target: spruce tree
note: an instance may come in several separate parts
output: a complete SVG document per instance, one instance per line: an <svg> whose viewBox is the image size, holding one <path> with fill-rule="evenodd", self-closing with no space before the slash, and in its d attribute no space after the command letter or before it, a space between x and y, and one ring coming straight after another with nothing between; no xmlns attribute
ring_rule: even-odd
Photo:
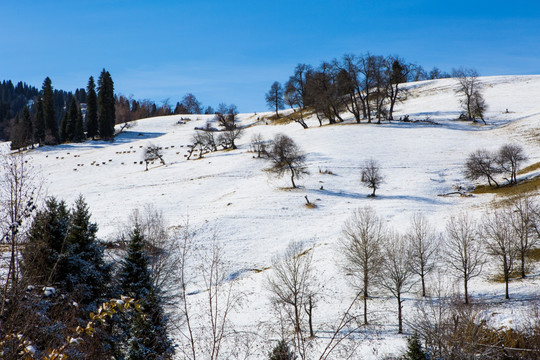
<svg viewBox="0 0 540 360"><path fill-rule="evenodd" d="M77 118L75 124L74 141L77 142L81 142L85 140L84 128L83 117L81 110L79 109L77 113Z"/></svg>
<svg viewBox="0 0 540 360"><path fill-rule="evenodd" d="M68 113L68 117L66 130L67 140L71 142L74 138L75 134L75 128L77 120L78 112L78 106L75 97L71 97L70 107L69 108Z"/></svg>
<svg viewBox="0 0 540 360"><path fill-rule="evenodd" d="M269 360L292 360L296 359L294 352L290 350L288 345L286 341L284 340L280 340L269 355Z"/></svg>
<svg viewBox="0 0 540 360"><path fill-rule="evenodd" d="M22 127L22 132L23 146L26 146L31 145L33 149L34 143L34 131L31 116L27 105L23 108L22 121L21 123Z"/></svg>
<svg viewBox="0 0 540 360"><path fill-rule="evenodd" d="M10 146L11 150L15 150L19 149L23 146L22 141L20 134L20 129L21 127L19 117L17 114L16 116L11 127L10 139L11 143Z"/></svg>
<svg viewBox="0 0 540 360"><path fill-rule="evenodd" d="M57 123L55 113L54 99L54 95L51 78L47 77L44 81L42 88L43 96L43 110L45 126L45 142L52 145L58 144L59 140L58 124Z"/></svg>
<svg viewBox="0 0 540 360"><path fill-rule="evenodd" d="M424 360L426 359L426 355L422 348L420 341L416 332L413 336L407 339L408 347L407 345L407 350L404 357L402 358L405 360Z"/></svg>
<svg viewBox="0 0 540 360"><path fill-rule="evenodd" d="M131 317L129 334L125 340L127 347L127 358L132 360L145 359L170 359L173 354L173 348L167 333L166 322L159 295L159 289L154 288L149 260L145 250L145 240L142 234L140 225L137 223L131 234L127 255L123 263L120 275L121 290L123 294L139 300L143 311Z"/></svg>
<svg viewBox="0 0 540 360"><path fill-rule="evenodd" d="M34 125L34 138L36 142L40 145L44 144L45 136L45 124L42 99L43 98L39 97L37 103L36 107L37 107L36 115Z"/></svg>
<svg viewBox="0 0 540 360"><path fill-rule="evenodd" d="M69 113L67 112L65 112L62 118L60 125L60 141L63 142L67 142L68 140L67 127L68 129L68 119Z"/></svg>
<svg viewBox="0 0 540 360"><path fill-rule="evenodd" d="M102 139L109 140L114 137L115 113L114 84L109 72L103 69L98 80L98 117L99 133Z"/></svg>
<svg viewBox="0 0 540 360"><path fill-rule="evenodd" d="M89 79L87 89L87 112L86 116L87 132L87 136L93 140L98 133L97 103L97 96L95 88L94 78L91 76Z"/></svg>

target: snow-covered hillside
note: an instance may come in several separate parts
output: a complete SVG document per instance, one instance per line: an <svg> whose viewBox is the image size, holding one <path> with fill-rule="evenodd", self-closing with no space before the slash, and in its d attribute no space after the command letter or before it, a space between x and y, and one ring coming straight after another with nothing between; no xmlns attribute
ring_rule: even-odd
<svg viewBox="0 0 540 360"><path fill-rule="evenodd" d="M521 144L529 158L526 164L540 162L540 76L500 76L481 78L488 108L485 125L456 121L461 111L454 78L406 84L410 92L407 100L397 106L394 119L407 115L420 122L384 122L380 124L355 124L351 115L345 123L319 127L316 119L308 119L309 129L304 130L299 124L273 125L264 120L265 113L239 115L240 125L246 127L245 134L238 142L238 150L214 152L195 160L186 160L187 148L196 127L202 127L214 118L207 115L171 116L139 120L112 143L95 141L35 149L29 153L33 162L39 166L46 183L47 193L72 203L79 194L84 195L102 239L110 239L118 224L124 222L132 210L149 203L162 210L170 226L180 225L187 219L202 237L216 233L224 244L233 272L244 272L236 285L245 295L244 308L233 317L239 328L254 329L263 322L271 322L269 295L264 285L269 271L256 272L245 270L270 268L272 256L284 250L291 240L301 240L313 245L316 268L328 285L325 291L328 295L315 311L316 322L326 322L332 310L350 300L352 293L343 274L336 265L339 258L336 248L344 222L355 208L370 206L395 230L404 231L414 213L422 212L441 232L448 217L463 210L477 212L493 198L492 194L470 197L442 197L437 195L453 192L456 186L471 186L462 176L464 160L469 153L479 148L495 150L505 143ZM259 133L268 140L278 133L288 134L307 153L307 164L311 174L298 181L299 189L290 189L288 178L274 179L264 170L269 164L249 151L251 136ZM397 327L394 300L381 293L374 316L380 326L378 336L361 348L365 358L378 358L387 353L400 352L405 343L405 338L395 335ZM385 180L374 199L366 196L371 192L360 183L360 170L364 161L371 158L379 160ZM472 296L503 296L503 284L488 282L485 276L472 281ZM142 161L144 147L150 143L163 147L165 165L152 164L147 172ZM523 297L538 290L539 281L534 278L512 284L512 292ZM502 305L501 322L512 322L512 307ZM409 310L418 295L416 290L407 296L404 306ZM304 207L306 195L316 208Z"/></svg>

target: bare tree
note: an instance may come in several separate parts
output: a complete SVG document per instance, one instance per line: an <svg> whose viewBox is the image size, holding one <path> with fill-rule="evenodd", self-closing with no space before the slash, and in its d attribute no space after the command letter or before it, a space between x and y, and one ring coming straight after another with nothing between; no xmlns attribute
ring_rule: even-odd
<svg viewBox="0 0 540 360"><path fill-rule="evenodd" d="M309 174L305 162L305 155L291 138L286 135L280 133L275 135L274 139L271 142L267 153L269 159L272 163L272 165L268 170L276 176L279 177L283 176L286 172L290 172L291 177L292 187L296 189L296 185L294 181L295 177L299 178L306 174Z"/></svg>
<svg viewBox="0 0 540 360"><path fill-rule="evenodd" d="M410 228L406 236L408 240L411 259L411 267L413 272L420 277L422 289L422 297L426 297L426 292L425 277L435 269L438 254L439 244L439 239L432 227L424 216L420 214L416 214L412 217Z"/></svg>
<svg viewBox="0 0 540 360"><path fill-rule="evenodd" d="M450 268L454 270L463 280L464 288L465 304L469 304L468 286L471 279L480 275L485 261L480 241L477 235L477 227L475 221L466 214L463 213L457 216L453 216L446 222L446 255Z"/></svg>
<svg viewBox="0 0 540 360"><path fill-rule="evenodd" d="M520 260L520 270L522 279L526 277L526 256L529 251L538 244L540 240L537 229L540 224L540 207L535 198L531 196L519 195L513 199L505 209L509 223L512 229L512 234L516 240L515 246Z"/></svg>
<svg viewBox="0 0 540 360"><path fill-rule="evenodd" d="M384 181L384 178L380 170L379 162L373 159L370 159L365 162L362 169L361 178L361 182L365 184L366 187L373 189L371 197L376 197L375 193L376 191Z"/></svg>
<svg viewBox="0 0 540 360"><path fill-rule="evenodd" d="M36 201L40 194L41 186L42 182L37 171L32 165L29 158L22 152L14 154L0 154L0 227L1 231L0 236L0 242L8 244L10 254L6 277L3 285L1 302L0 307L0 329L4 315L6 300L10 288L15 289L18 282L21 235L27 227L27 221L32 215L36 207Z"/></svg>
<svg viewBox="0 0 540 360"><path fill-rule="evenodd" d="M517 173L519 169L520 164L527 159L522 146L515 144L505 144L499 150L497 159L500 167L505 171L510 173L509 184L517 184Z"/></svg>
<svg viewBox="0 0 540 360"><path fill-rule="evenodd" d="M244 132L243 128L237 127L230 129L223 130L219 136L218 135L217 142L225 149L237 149L235 142L238 139L242 136Z"/></svg>
<svg viewBox="0 0 540 360"><path fill-rule="evenodd" d="M283 109L284 107L284 101L283 99L284 93L282 85L279 82L275 81L271 86L270 90L265 95L266 102L269 108L274 109L276 114L276 117L279 118L278 110Z"/></svg>
<svg viewBox="0 0 540 360"><path fill-rule="evenodd" d="M386 236L386 231L382 221L376 214L373 209L367 207L355 210L351 216L345 223L342 232L342 238L340 242L340 248L343 259L343 267L347 274L352 274L352 286L362 294L364 305L364 324L368 325L368 317L367 302L370 292L380 277L380 269L383 258L382 249L382 245Z"/></svg>
<svg viewBox="0 0 540 360"><path fill-rule="evenodd" d="M393 113L395 105L398 101L403 101L406 95L406 91L400 88L399 85L407 82L407 79L410 67L404 62L404 60L394 56L390 56L385 60L386 62L385 68L387 73L387 77L388 81L386 90L389 101L388 118L389 120L393 120Z"/></svg>
<svg viewBox="0 0 540 360"><path fill-rule="evenodd" d="M489 254L499 259L505 282L505 298L509 300L509 280L516 256L516 239L513 235L511 226L509 226L510 220L502 209L495 210L486 212L482 219L480 230L481 237L485 242L488 254Z"/></svg>
<svg viewBox="0 0 540 360"><path fill-rule="evenodd" d="M273 276L268 277L268 285L272 295L272 301L274 306L282 308L285 319L294 328L294 340L295 348L301 352L304 346L306 340L303 329L305 322L305 314L307 317L309 332L309 337L314 337L313 325L312 321L313 309L315 305L319 288L312 265L312 249L305 249L301 242L291 242L283 254L272 259Z"/></svg>
<svg viewBox="0 0 540 360"><path fill-rule="evenodd" d="M381 283L382 287L389 291L396 299L398 303L398 334L403 333L402 306L403 300L402 295L410 290L414 284L413 271L411 261L409 245L404 237L396 233L389 233L386 240L383 245L383 254L384 260L382 264L383 271L382 272Z"/></svg>
<svg viewBox="0 0 540 360"><path fill-rule="evenodd" d="M459 87L456 91L459 95L463 96L463 100L461 102L463 108L466 112L467 119L474 121L479 117L485 122L483 115L486 108L486 105L481 93L482 87L480 83L478 71L471 69L462 69L454 70L452 76L457 79Z"/></svg>
<svg viewBox="0 0 540 360"><path fill-rule="evenodd" d="M151 162L159 159L162 164L165 165L165 161L163 159L163 153L162 148L158 146L153 144L150 144L145 147L143 155L146 167L146 172L148 169L148 164Z"/></svg>
<svg viewBox="0 0 540 360"><path fill-rule="evenodd" d="M223 127L225 131L226 130L232 130L236 128L236 117L238 113L237 107L233 104L229 105L223 104L225 103L220 103L216 112L215 119L219 125Z"/></svg>
<svg viewBox="0 0 540 360"><path fill-rule="evenodd" d="M263 139L261 133L257 133L252 135L251 140L251 151L257 153L257 157L260 158L266 154L266 143Z"/></svg>
<svg viewBox="0 0 540 360"><path fill-rule="evenodd" d="M501 168L497 164L497 154L488 151L484 149L480 149L470 153L466 161L464 172L465 177L470 180L475 180L484 177L487 179L490 186L494 183L496 187L500 187L494 177L501 172Z"/></svg>

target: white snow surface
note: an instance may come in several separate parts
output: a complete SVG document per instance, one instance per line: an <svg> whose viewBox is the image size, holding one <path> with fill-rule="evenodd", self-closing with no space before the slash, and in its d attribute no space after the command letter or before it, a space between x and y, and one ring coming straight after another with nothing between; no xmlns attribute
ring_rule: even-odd
<svg viewBox="0 0 540 360"><path fill-rule="evenodd" d="M395 119L409 114L411 120L427 120L438 123L386 121L381 124L356 124L350 114L344 123L319 127L316 118L308 119L309 129L305 130L298 124L273 125L257 120L272 113L239 114L240 125L246 127L245 134L238 142L238 149L207 154L202 159L186 160L185 155L195 127L202 127L214 117L207 115L179 115L137 120L135 126L120 134L113 143L97 141L39 148L30 152L31 161L39 167L46 182L47 194L66 200L69 205L82 193L92 213L92 220L98 223L100 238L110 239L119 223L125 222L131 210L150 203L163 212L170 226L182 225L186 219L202 238L217 233L226 250L232 273L242 274L234 286L245 295L243 310L233 313L233 322L238 329L252 330L273 320L266 281L271 270L258 272L249 270L270 268L272 256L283 251L292 239L304 241L314 248L314 265L326 284L324 300L319 303L314 313L316 325L336 320L333 315L352 299L353 293L338 265L340 256L337 250L343 224L355 208L370 206L395 230L405 231L413 213L422 212L441 232L449 216L465 210L477 215L494 198L493 194L467 198L437 196L454 190L456 186L470 186L461 173L466 156L478 148L495 150L505 143L521 144L529 158L525 165L540 161L540 76L497 76L481 78L487 104L486 125L456 120L461 112L455 79L431 80L403 85L410 90L409 98L396 106ZM307 155L307 164L311 174L298 181L299 189L291 189L288 177L274 179L263 170L270 165L249 151L250 138L257 133L268 140L278 133L288 134ZM538 268L525 280L511 282L510 289L513 300L504 302L504 284L488 281L493 271L473 280L470 286L472 297L494 301L493 320L496 325L511 325L519 321L521 306L538 291ZM382 291L370 304L377 335L361 346L361 358L376 359L388 354L398 355L404 349L406 336L397 335L396 302ZM371 192L360 183L360 170L364 161L371 158L379 160L385 179L375 198L366 197ZM147 172L142 162L143 148L150 143L163 147L165 165L151 164ZM412 292L406 295L404 317L409 316L420 295L416 286ZM306 194L318 207L311 209L304 206ZM265 357L270 349L264 343L257 358ZM191 119L184 124L178 124L181 117ZM329 170L333 175L319 172ZM275 339L274 335L262 338ZM362 312L361 305L355 311Z"/></svg>

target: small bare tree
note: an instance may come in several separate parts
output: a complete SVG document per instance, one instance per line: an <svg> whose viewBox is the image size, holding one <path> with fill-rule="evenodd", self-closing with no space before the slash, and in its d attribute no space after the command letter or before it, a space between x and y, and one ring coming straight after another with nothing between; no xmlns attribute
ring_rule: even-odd
<svg viewBox="0 0 540 360"><path fill-rule="evenodd" d="M380 170L380 166L377 160L371 159L365 162L362 169L361 178L361 182L365 184L365 186L373 190L371 197L375 197L375 193L376 191L384 181L384 178Z"/></svg>
<svg viewBox="0 0 540 360"><path fill-rule="evenodd" d="M522 146L515 144L506 144L501 147L498 153L498 157L497 157L499 165L503 170L510 173L509 184L517 184L517 173L519 169L520 164L527 159Z"/></svg>
<svg viewBox="0 0 540 360"><path fill-rule="evenodd" d="M268 157L272 164L272 165L268 170L277 177L280 177L289 172L291 176L292 187L296 189L296 185L294 179L299 178L306 174L309 174L305 162L306 156L292 139L286 135L280 133L275 135L269 146Z"/></svg>
<svg viewBox="0 0 540 360"><path fill-rule="evenodd" d="M409 245L404 237L396 233L389 233L388 237L383 246L383 254L384 260L382 264L383 271L382 272L381 283L382 287L389 291L396 299L398 303L398 333L401 334L403 332L402 307L403 300L402 295L410 290L414 284L413 273Z"/></svg>
<svg viewBox="0 0 540 360"><path fill-rule="evenodd" d="M224 130L218 137L217 142L225 149L237 149L235 142L238 139L243 135L243 129L239 127L235 127L235 128Z"/></svg>
<svg viewBox="0 0 540 360"><path fill-rule="evenodd" d="M539 243L540 239L540 235L537 230L540 225L540 207L535 198L531 196L519 195L511 201L509 205L505 208L507 216L512 229L512 233L516 240L516 250L519 256L521 277L526 278L526 256L529 251Z"/></svg>
<svg viewBox="0 0 540 360"><path fill-rule="evenodd" d="M426 276L434 270L438 256L439 238L425 217L420 214L416 214L412 217L410 228L406 236L408 240L411 259L411 267L413 272L420 277L422 289L422 297L426 297L426 287L425 282Z"/></svg>
<svg viewBox="0 0 540 360"><path fill-rule="evenodd" d="M150 144L145 147L143 155L146 167L145 171L149 170L148 169L148 164L151 162L159 159L162 164L165 165L165 162L163 158L163 153L162 148L158 146L153 144Z"/></svg>
<svg viewBox="0 0 540 360"><path fill-rule="evenodd" d="M266 154L266 143L261 134L257 133L258 134L253 134L251 138L251 151L257 153L257 157L260 158Z"/></svg>
<svg viewBox="0 0 540 360"><path fill-rule="evenodd" d="M485 125L485 121L483 115L487 107L481 93L482 88L480 83L478 71L471 69L464 69L453 70L453 77L457 79L458 83L458 88L456 92L463 97L461 104L466 113L467 119L473 121L477 118L481 118Z"/></svg>
<svg viewBox="0 0 540 360"><path fill-rule="evenodd" d="M313 325L312 321L313 309L315 305L319 288L312 265L312 249L305 249L303 244L299 242L291 242L282 255L273 258L272 262L273 276L268 277L268 285L272 295L272 302L274 306L282 308L283 310L282 314L286 317L286 321L292 325L294 330L294 343L297 350L303 349L306 338L304 334L303 327L305 315L307 316L309 331L309 337L314 337Z"/></svg>
<svg viewBox="0 0 540 360"><path fill-rule="evenodd" d="M513 235L511 226L508 225L512 222L506 215L503 209L498 209L486 212L482 220L480 230L481 237L485 241L487 253L499 259L505 282L505 298L509 300L509 281L511 272L513 268L517 248L516 239Z"/></svg>
<svg viewBox="0 0 540 360"><path fill-rule="evenodd" d="M477 235L477 229L476 222L466 214L463 213L457 216L453 216L446 222L446 256L449 266L463 279L465 304L469 304L468 286L471 279L480 275L485 261L480 241Z"/></svg>
<svg viewBox="0 0 540 360"><path fill-rule="evenodd" d="M18 282L19 268L19 255L21 239L21 235L27 226L27 221L32 215L36 207L36 201L40 194L41 186L42 182L37 171L31 163L29 158L22 152L14 154L0 154L0 242L8 244L10 254L6 277L2 288L0 310L0 329L2 324L2 319L4 315L6 300L10 288L15 289Z"/></svg>
<svg viewBox="0 0 540 360"><path fill-rule="evenodd" d="M378 281L380 277L381 264L383 259L382 246L386 236L386 231L383 222L375 213L373 209L367 207L355 210L351 216L345 223L342 232L342 238L340 244L340 248L343 259L342 265L347 274L351 274L352 286L362 294L364 305L364 324L368 325L368 317L367 302L371 290Z"/></svg>
<svg viewBox="0 0 540 360"><path fill-rule="evenodd" d="M469 155L466 161L464 172L465 177L470 180L474 180L485 177L487 179L490 186L494 183L496 187L500 187L494 177L501 172L502 169L497 165L497 154L488 151L484 149L479 149L470 154Z"/></svg>

